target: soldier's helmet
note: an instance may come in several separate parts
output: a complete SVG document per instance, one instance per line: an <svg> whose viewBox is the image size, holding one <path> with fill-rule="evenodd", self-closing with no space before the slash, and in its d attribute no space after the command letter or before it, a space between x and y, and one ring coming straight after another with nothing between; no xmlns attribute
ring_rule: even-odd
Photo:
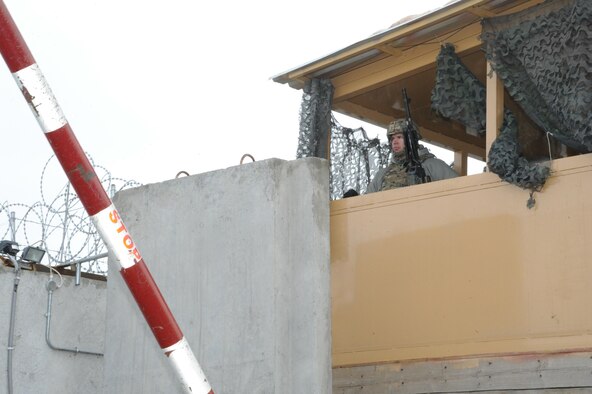
<svg viewBox="0 0 592 394"><path fill-rule="evenodd" d="M405 119L396 119L390 123L387 128L387 139L390 139L393 135L401 133L404 133L405 121Z"/></svg>

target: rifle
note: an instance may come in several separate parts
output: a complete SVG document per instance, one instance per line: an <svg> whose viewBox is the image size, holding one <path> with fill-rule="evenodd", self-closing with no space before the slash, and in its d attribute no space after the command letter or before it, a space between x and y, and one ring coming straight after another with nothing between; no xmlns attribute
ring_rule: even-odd
<svg viewBox="0 0 592 394"><path fill-rule="evenodd" d="M425 175L426 174L419 157L419 151L418 142L421 138L421 137L412 120L409 106L410 100L407 95L406 88L402 90L406 116L405 117L405 131L404 129L405 147L406 159L404 163L407 173L415 176L419 183L426 183L431 181L430 177Z"/></svg>

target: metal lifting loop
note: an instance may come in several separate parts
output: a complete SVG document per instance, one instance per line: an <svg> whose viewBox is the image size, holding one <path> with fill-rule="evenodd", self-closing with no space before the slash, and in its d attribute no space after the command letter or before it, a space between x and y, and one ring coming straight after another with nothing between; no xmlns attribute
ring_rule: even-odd
<svg viewBox="0 0 592 394"><path fill-rule="evenodd" d="M240 164L242 165L245 158L248 157L253 161L251 162L255 162L256 161L254 157L250 154L247 153L245 154L241 157Z"/></svg>

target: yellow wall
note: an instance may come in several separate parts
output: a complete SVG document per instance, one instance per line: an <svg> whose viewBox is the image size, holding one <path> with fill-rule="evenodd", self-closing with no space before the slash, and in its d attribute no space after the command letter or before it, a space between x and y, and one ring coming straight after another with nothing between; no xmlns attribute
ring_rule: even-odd
<svg viewBox="0 0 592 394"><path fill-rule="evenodd" d="M553 161L553 173L542 192L535 193L536 205L531 209L526 208L529 192L503 182L494 174L486 173L331 202L331 227L333 363L338 366L402 360L523 352L553 351L592 348L592 154Z"/></svg>

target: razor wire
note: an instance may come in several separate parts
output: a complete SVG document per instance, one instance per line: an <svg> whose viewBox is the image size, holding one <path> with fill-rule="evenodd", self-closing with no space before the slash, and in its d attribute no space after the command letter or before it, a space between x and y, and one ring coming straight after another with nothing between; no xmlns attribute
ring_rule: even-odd
<svg viewBox="0 0 592 394"><path fill-rule="evenodd" d="M52 185L47 182L48 173L54 164L59 167L57 160L53 154L44 165L40 178L40 200L31 204L16 202L0 202L0 239L12 239L22 246L36 246L44 249L50 266L58 266L67 265L77 260L92 258L106 255L107 249L90 218L73 189L68 181L55 195L48 190ZM96 164L91 157L87 154L88 159L94 167L103 187L112 196L119 191L142 185L138 182L115 177L104 167ZM101 257L81 264L82 272L86 272L103 275L107 275L107 257Z"/></svg>

